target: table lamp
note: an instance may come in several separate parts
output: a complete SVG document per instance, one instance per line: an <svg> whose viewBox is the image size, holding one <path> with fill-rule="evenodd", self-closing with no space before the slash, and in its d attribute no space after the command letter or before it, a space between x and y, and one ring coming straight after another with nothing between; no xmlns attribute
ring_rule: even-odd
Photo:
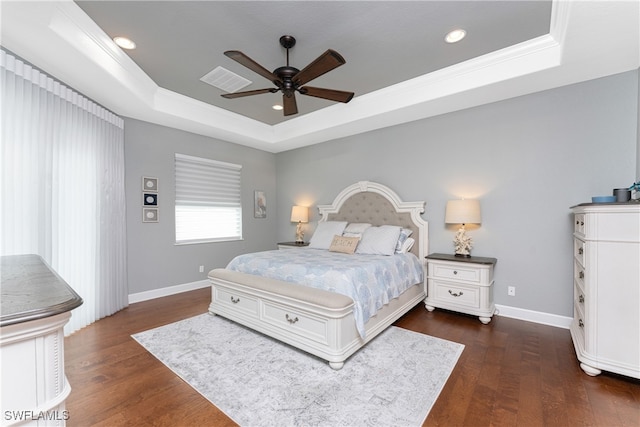
<svg viewBox="0 0 640 427"><path fill-rule="evenodd" d="M465 224L481 224L481 218L480 205L478 200L472 200L462 199L448 201L446 205L445 219L445 223L450 224L462 224L454 238L455 255L462 257L469 257L472 246L472 238L466 234Z"/></svg>

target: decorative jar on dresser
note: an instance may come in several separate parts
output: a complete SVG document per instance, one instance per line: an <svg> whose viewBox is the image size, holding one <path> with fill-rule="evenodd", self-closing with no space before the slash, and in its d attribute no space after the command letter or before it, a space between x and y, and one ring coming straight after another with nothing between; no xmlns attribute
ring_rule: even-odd
<svg viewBox="0 0 640 427"><path fill-rule="evenodd" d="M476 257L463 257L447 254L439 254L435 253L426 257L427 269L427 284L425 304L427 310L431 311L438 307L464 313L478 316L480 321L485 324L489 323L495 311L495 307L493 295L493 279L494 267L497 262L496 258Z"/></svg>
<svg viewBox="0 0 640 427"><path fill-rule="evenodd" d="M574 224L574 254L573 258L574 272L574 316L570 329L573 342L581 368L588 374L594 376L604 370L640 379L640 204L635 202L623 203L582 204L572 207Z"/></svg>

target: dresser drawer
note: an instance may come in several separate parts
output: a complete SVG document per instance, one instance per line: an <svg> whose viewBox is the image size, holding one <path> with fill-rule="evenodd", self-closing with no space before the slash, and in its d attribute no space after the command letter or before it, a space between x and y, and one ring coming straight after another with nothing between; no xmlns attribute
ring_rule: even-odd
<svg viewBox="0 0 640 427"><path fill-rule="evenodd" d="M445 303L474 308L480 308L480 291L478 287L465 286L459 283L432 280L432 285L429 290L433 293L428 297Z"/></svg>
<svg viewBox="0 0 640 427"><path fill-rule="evenodd" d="M324 344L328 344L328 327L327 320L278 304L269 302L264 302L262 312L262 320L279 328L301 336Z"/></svg>
<svg viewBox="0 0 640 427"><path fill-rule="evenodd" d="M583 289L585 288L585 279L586 275L585 268L579 263L574 259L574 280L578 282Z"/></svg>
<svg viewBox="0 0 640 427"><path fill-rule="evenodd" d="M584 235L585 231L585 214L579 213L581 214L575 214L574 217L574 232L579 234Z"/></svg>
<svg viewBox="0 0 640 427"><path fill-rule="evenodd" d="M253 317L258 318L259 312L259 301L255 298L247 295L240 292L228 290L227 288L217 287L213 287L213 300L222 306L232 307L235 309Z"/></svg>
<svg viewBox="0 0 640 427"><path fill-rule="evenodd" d="M581 266L584 266L585 262L585 242L579 239L574 239L574 258L578 261Z"/></svg>
<svg viewBox="0 0 640 427"><path fill-rule="evenodd" d="M585 326L586 328L584 313L578 305L574 305L574 321L576 326L574 329L579 335L579 337L583 345L585 344Z"/></svg>
<svg viewBox="0 0 640 427"><path fill-rule="evenodd" d="M575 305L579 306L582 311L583 313L584 311L586 298L584 290L582 289L580 285L576 282L574 285L574 305Z"/></svg>
<svg viewBox="0 0 640 427"><path fill-rule="evenodd" d="M454 265L434 263L429 263L429 275L436 279L440 279L463 280L473 282L479 282L481 277L480 269L476 268L458 265Z"/></svg>

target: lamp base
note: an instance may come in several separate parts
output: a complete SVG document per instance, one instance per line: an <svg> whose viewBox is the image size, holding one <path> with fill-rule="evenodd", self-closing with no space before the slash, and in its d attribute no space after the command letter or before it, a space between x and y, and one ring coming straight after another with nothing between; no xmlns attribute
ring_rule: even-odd
<svg viewBox="0 0 640 427"><path fill-rule="evenodd" d="M470 257L470 252L473 245L471 244L473 243L471 237L466 234L465 225L466 224L462 224L455 236L453 241L455 250L455 256L460 257Z"/></svg>

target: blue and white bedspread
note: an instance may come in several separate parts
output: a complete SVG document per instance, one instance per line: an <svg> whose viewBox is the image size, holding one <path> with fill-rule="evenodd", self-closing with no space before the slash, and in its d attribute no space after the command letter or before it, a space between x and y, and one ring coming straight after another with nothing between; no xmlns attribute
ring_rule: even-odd
<svg viewBox="0 0 640 427"><path fill-rule="evenodd" d="M322 289L346 295L355 301L354 313L357 329L363 339L365 336L365 323L381 308L413 285L423 281L423 268L417 257L411 253L388 256L380 255L345 254L310 248L299 248L294 250L277 250L245 254L236 257L228 264L227 269L304 285Z"/></svg>

